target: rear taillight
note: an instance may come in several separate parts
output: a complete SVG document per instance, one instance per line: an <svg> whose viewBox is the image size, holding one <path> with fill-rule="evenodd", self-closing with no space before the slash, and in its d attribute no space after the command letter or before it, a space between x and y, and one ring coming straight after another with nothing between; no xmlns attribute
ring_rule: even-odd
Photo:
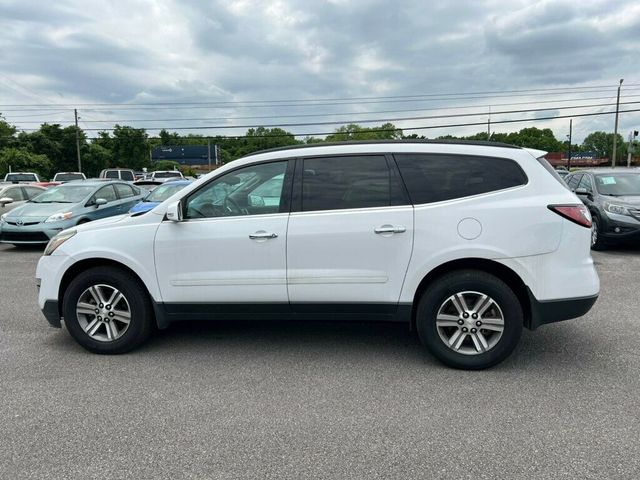
<svg viewBox="0 0 640 480"><path fill-rule="evenodd" d="M579 225L587 228L591 228L592 224L591 214L586 206L581 204L579 205L549 205L548 208L559 215Z"/></svg>

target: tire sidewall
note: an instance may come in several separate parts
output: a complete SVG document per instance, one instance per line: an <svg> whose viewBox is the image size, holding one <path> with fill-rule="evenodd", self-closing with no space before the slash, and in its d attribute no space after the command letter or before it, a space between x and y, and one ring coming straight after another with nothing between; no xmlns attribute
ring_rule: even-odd
<svg viewBox="0 0 640 480"><path fill-rule="evenodd" d="M426 291L419 303L416 319L418 334L422 342L434 356L446 364L455 368L468 369L481 369L490 367L500 362L510 355L518 343L523 329L523 315L522 308L518 299L511 289L499 279L491 275L472 271L460 271L442 277ZM450 296L463 291L474 291L488 295L498 304L504 316L504 329L501 337L497 345L487 352L475 355L467 355L455 352L445 344L438 333L436 323L436 317L440 307Z"/></svg>
<svg viewBox="0 0 640 480"><path fill-rule="evenodd" d="M150 329L150 308L146 297L133 277L117 270L112 268L97 268L83 272L70 283L64 295L63 302L63 314L65 326L74 339L85 348L95 353L122 353L135 347L145 339ZM125 297L131 310L131 320L128 328L124 334L116 340L109 342L103 342L93 339L86 334L78 322L76 311L76 306L79 298L86 289L96 284L103 284L117 288Z"/></svg>

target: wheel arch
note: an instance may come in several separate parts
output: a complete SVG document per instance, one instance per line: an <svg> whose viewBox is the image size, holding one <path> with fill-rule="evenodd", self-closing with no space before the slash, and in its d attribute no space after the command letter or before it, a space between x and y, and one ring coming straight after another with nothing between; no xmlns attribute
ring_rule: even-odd
<svg viewBox="0 0 640 480"><path fill-rule="evenodd" d="M90 258L81 260L75 263L68 268L63 275L60 282L58 292L58 307L60 315L62 316L62 309L64 293L73 279L82 272L94 267L110 267L119 269L124 271L136 278L146 293L153 307L155 319L159 328L165 328L166 326L163 315L159 315L157 303L151 294L147 286L138 273L123 263L117 261L112 259L104 258Z"/></svg>
<svg viewBox="0 0 640 480"><path fill-rule="evenodd" d="M531 303L527 287L519 275L508 267L496 261L482 258L464 258L446 262L431 270L420 282L414 294L412 306L411 319L411 327L414 331L416 327L416 312L418 303L423 293L440 277L451 272L462 270L476 270L485 272L491 274L505 282L514 292L522 306L524 318L524 326L530 329L532 313Z"/></svg>

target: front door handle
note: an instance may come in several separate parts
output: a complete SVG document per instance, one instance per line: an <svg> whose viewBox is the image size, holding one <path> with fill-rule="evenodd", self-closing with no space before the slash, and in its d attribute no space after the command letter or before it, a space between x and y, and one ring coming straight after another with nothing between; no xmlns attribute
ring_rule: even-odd
<svg viewBox="0 0 640 480"><path fill-rule="evenodd" d="M249 238L252 239L273 239L278 237L278 235L274 233L269 233L261 231L250 234L249 233Z"/></svg>
<svg viewBox="0 0 640 480"><path fill-rule="evenodd" d="M374 229L375 234L397 233L403 233L406 231L406 227L403 226L393 225L386 224L381 226Z"/></svg>

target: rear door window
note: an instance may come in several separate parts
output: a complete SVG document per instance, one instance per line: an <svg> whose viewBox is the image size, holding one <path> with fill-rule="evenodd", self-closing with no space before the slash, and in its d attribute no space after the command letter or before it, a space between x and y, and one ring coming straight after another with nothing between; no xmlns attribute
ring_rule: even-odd
<svg viewBox="0 0 640 480"><path fill-rule="evenodd" d="M471 196L519 186L527 183L527 178L524 172L515 161L503 158L475 156L440 154L398 154L394 155L413 204L423 204Z"/></svg>
<svg viewBox="0 0 640 480"><path fill-rule="evenodd" d="M348 156L313 158L303 159L301 206L302 211L335 210L361 208L383 207L395 205L400 205L405 203L400 182L389 168L385 156L381 155L369 156Z"/></svg>
<svg viewBox="0 0 640 480"><path fill-rule="evenodd" d="M120 174L121 179L125 181L134 181L134 177L133 172L129 171L121 171Z"/></svg>

